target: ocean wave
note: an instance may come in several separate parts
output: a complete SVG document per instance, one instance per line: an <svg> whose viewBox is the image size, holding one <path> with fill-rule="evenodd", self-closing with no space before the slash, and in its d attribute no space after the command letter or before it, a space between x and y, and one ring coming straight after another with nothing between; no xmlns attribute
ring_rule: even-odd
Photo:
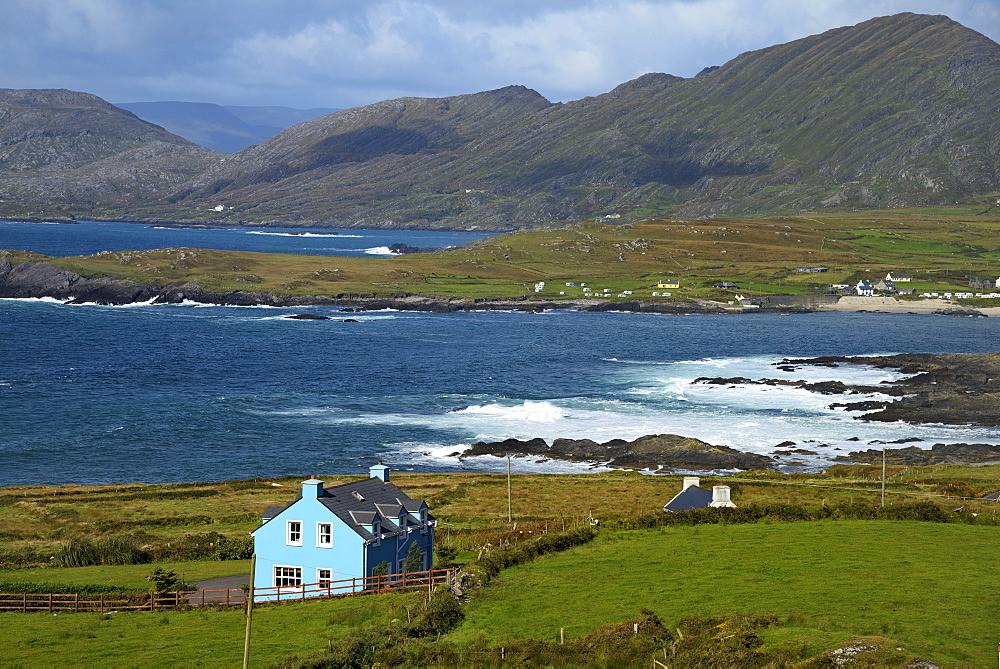
<svg viewBox="0 0 1000 669"><path fill-rule="evenodd" d="M0 299L0 301L20 302L27 303L33 302L37 303L62 304L66 304L71 298L59 299L51 297L43 297L17 298L5 297Z"/></svg>
<svg viewBox="0 0 1000 669"><path fill-rule="evenodd" d="M287 237L312 238L355 237L360 237L358 236L352 236L335 234L315 233L274 232L258 231L241 231L245 234Z"/></svg>
<svg viewBox="0 0 1000 669"><path fill-rule="evenodd" d="M474 405L451 412L453 414L465 414L488 417L494 419L524 421L536 423L553 423L566 418L568 414L562 409L547 401L535 401L525 400L522 404L511 406L498 404Z"/></svg>
<svg viewBox="0 0 1000 669"><path fill-rule="evenodd" d="M373 255L391 255L389 256L402 255L393 252L389 247L385 246L378 247L374 247L365 249L356 249L359 251L363 251L368 254Z"/></svg>

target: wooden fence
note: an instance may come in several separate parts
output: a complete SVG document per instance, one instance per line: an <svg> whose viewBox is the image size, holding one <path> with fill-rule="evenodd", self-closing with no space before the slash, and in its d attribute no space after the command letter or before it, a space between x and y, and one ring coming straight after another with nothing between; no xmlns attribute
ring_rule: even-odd
<svg viewBox="0 0 1000 669"><path fill-rule="evenodd" d="M141 594L132 597L114 599L99 595L90 595L91 599L81 598L80 594L30 593L0 594L0 611L41 612L75 612L152 611L188 606L244 606L247 593L242 589L220 590L202 590ZM357 578L287 587L263 587L254 589L255 605L287 602L361 594L375 594L384 592L423 588L431 589L435 584L450 583L455 569L439 569L394 575Z"/></svg>

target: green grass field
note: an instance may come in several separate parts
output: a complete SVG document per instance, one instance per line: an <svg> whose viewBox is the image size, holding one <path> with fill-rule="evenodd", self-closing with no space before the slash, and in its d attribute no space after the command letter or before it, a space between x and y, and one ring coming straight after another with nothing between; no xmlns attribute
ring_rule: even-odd
<svg viewBox="0 0 1000 669"><path fill-rule="evenodd" d="M996 274L996 262L1000 255L1000 238L991 234L1000 228L1000 208L953 206L921 209L836 213L750 219L677 220L655 219L632 224L578 223L552 229L504 234L445 252L380 258L289 255L189 249L110 253L84 257L52 259L54 263L84 275L108 275L161 282L190 281L209 291L257 290L282 294L403 296L410 295L481 298L539 297L546 299L583 298L583 287L568 287L564 284L585 282L597 292L612 288L612 302L622 290L633 290L632 298L652 299L658 278L680 278L681 288L672 290L672 299L731 299L731 294L711 288L713 282L726 279L755 294L822 293L830 283L881 279L889 270L910 273L921 286L933 286L937 290L967 289L968 277ZM820 274L795 273L797 266L825 266L830 271ZM39 256L15 251L7 257L16 263ZM533 286L538 281L546 282L545 291L536 295Z"/></svg>
<svg viewBox="0 0 1000 669"><path fill-rule="evenodd" d="M517 638L557 640L561 626L569 638L582 636L598 625L627 620L642 606L654 611L670 625L689 615L772 612L785 623L767 632L765 642L799 642L812 654L849 638L875 636L890 638L912 652L952 666L989 666L995 659L1000 587L990 565L1000 538L1000 528L883 521L823 521L819 522L673 527L656 531L604 532L594 543L506 571L469 606L466 622L449 636L452 641L466 643L483 636L494 642Z"/></svg>
<svg viewBox="0 0 1000 669"><path fill-rule="evenodd" d="M209 607L191 610L151 613L114 613L36 614L0 613L0 633L4 646L0 667L61 667L65 666L122 667L234 667L242 664L246 620L241 608L222 609ZM413 609L422 595L414 593L397 593L377 596L364 596L272 606L259 607L254 611L251 666L267 667L295 656L304 657L322 651L329 642L361 627L391 624L392 620L406 620L408 607Z"/></svg>

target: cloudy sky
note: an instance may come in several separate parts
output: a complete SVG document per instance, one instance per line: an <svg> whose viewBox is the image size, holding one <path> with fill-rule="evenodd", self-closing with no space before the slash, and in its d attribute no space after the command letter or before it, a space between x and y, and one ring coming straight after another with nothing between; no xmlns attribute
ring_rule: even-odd
<svg viewBox="0 0 1000 669"><path fill-rule="evenodd" d="M522 83L553 101L563 101L605 92L620 83L651 70L690 77L706 66L721 64L741 53L900 11L943 14L1000 42L1000 0L485 0L0 0L0 88L66 88L94 93L113 102L172 100L300 107L350 107L401 96L445 96Z"/></svg>

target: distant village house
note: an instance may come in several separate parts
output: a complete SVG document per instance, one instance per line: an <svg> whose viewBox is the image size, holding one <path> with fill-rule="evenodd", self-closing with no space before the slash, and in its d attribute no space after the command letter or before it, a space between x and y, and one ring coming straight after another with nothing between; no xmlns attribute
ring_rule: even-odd
<svg viewBox="0 0 1000 669"><path fill-rule="evenodd" d="M906 282L911 282L913 277L905 273L897 272L888 272L885 278L885 280L897 283Z"/></svg>
<svg viewBox="0 0 1000 669"><path fill-rule="evenodd" d="M658 281L656 288L679 288L679 279L662 279Z"/></svg>
<svg viewBox="0 0 1000 669"><path fill-rule="evenodd" d="M683 489L669 501L663 508L665 512L673 512L708 507L733 507L737 506L730 500L730 487L722 485L715 486L709 491L699 486L700 482L699 477L687 476L683 478Z"/></svg>

